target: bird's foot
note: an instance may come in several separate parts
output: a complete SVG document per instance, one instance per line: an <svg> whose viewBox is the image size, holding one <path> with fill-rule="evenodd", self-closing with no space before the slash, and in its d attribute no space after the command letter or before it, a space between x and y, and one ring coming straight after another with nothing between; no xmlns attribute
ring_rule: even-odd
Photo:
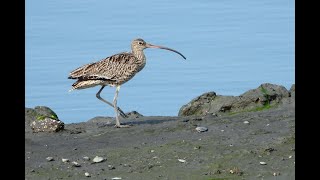
<svg viewBox="0 0 320 180"><path fill-rule="evenodd" d="M128 128L132 126L133 125L117 125L117 124L113 127L120 128Z"/></svg>

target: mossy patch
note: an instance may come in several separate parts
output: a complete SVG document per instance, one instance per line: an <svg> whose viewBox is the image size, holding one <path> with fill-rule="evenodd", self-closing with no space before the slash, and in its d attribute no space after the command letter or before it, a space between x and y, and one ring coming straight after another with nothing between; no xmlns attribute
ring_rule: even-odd
<svg viewBox="0 0 320 180"><path fill-rule="evenodd" d="M38 115L37 114L36 119L40 121L44 120L47 116L42 115Z"/></svg>
<svg viewBox="0 0 320 180"><path fill-rule="evenodd" d="M254 107L255 108L240 111L232 112L228 113L228 115L232 115L240 113L249 112L253 112L262 111L277 107L279 105L277 104L273 104L271 105L270 99L270 95L269 95L267 90L263 87L261 85L260 90L263 95L265 99L265 101L263 101L262 106Z"/></svg>
<svg viewBox="0 0 320 180"><path fill-rule="evenodd" d="M49 116L37 114L36 117L37 120L40 121L41 121L48 117L49 118L56 120L58 120L58 118L56 114L54 113Z"/></svg>

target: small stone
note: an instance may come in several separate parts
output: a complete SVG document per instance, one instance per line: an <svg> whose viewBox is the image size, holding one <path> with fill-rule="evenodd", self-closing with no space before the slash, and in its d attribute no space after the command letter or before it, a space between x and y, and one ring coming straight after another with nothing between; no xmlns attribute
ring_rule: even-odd
<svg viewBox="0 0 320 180"><path fill-rule="evenodd" d="M200 149L202 147L200 146L195 146L194 149Z"/></svg>
<svg viewBox="0 0 320 180"><path fill-rule="evenodd" d="M108 165L108 169L111 170L115 169L115 167L111 165Z"/></svg>
<svg viewBox="0 0 320 180"><path fill-rule="evenodd" d="M73 148L73 150L77 150L77 148Z"/></svg>
<svg viewBox="0 0 320 180"><path fill-rule="evenodd" d="M31 169L30 172L35 172L35 170L33 169Z"/></svg>
<svg viewBox="0 0 320 180"><path fill-rule="evenodd" d="M152 153L156 151L154 150L149 151Z"/></svg>
<svg viewBox="0 0 320 180"><path fill-rule="evenodd" d="M90 159L89 157L85 156L82 158L87 161L91 160Z"/></svg>
<svg viewBox="0 0 320 180"><path fill-rule="evenodd" d="M275 172L274 171L273 176L277 176L280 175L280 172Z"/></svg>
<svg viewBox="0 0 320 180"><path fill-rule="evenodd" d="M201 132L209 131L208 130L208 128L204 127L196 127L196 131Z"/></svg>
<svg viewBox="0 0 320 180"><path fill-rule="evenodd" d="M87 172L85 172L85 176L88 177L92 176Z"/></svg>
<svg viewBox="0 0 320 180"><path fill-rule="evenodd" d="M292 157L292 155L290 155L289 158L290 160Z"/></svg>
<svg viewBox="0 0 320 180"><path fill-rule="evenodd" d="M224 132L224 130L221 130L221 132Z"/></svg>
<svg viewBox="0 0 320 180"><path fill-rule="evenodd" d="M66 159L62 158L62 162L67 163L65 162L69 162L69 159Z"/></svg>
<svg viewBox="0 0 320 180"><path fill-rule="evenodd" d="M263 151L269 152L272 152L276 150L273 148L268 148Z"/></svg>
<svg viewBox="0 0 320 180"><path fill-rule="evenodd" d="M74 167L81 167L81 165L75 161L73 161L72 164Z"/></svg>
<svg viewBox="0 0 320 180"><path fill-rule="evenodd" d="M184 163L187 161L183 159L178 159L179 162Z"/></svg>
<svg viewBox="0 0 320 180"><path fill-rule="evenodd" d="M242 122L245 124L249 124L251 122L247 121Z"/></svg>
<svg viewBox="0 0 320 180"><path fill-rule="evenodd" d="M106 160L102 157L96 156L93 160L94 163L104 162L102 161Z"/></svg>
<svg viewBox="0 0 320 180"><path fill-rule="evenodd" d="M54 161L54 158L52 157L47 157L47 159L46 157L47 161Z"/></svg>
<svg viewBox="0 0 320 180"><path fill-rule="evenodd" d="M268 163L264 162L260 162L260 165L266 165Z"/></svg>
<svg viewBox="0 0 320 180"><path fill-rule="evenodd" d="M119 180L123 178L120 177L116 177L112 178L112 180Z"/></svg>

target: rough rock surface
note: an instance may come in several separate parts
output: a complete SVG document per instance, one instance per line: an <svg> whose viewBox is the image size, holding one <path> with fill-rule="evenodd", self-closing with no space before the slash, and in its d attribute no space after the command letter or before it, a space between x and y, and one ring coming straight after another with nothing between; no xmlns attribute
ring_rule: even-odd
<svg viewBox="0 0 320 180"><path fill-rule="evenodd" d="M192 116L190 115L204 116L210 114L216 114L235 113L247 111L255 111L263 109L267 109L272 107L276 107L277 105L281 104L283 99L290 97L290 93L285 87L278 85L267 83L261 84L258 88L250 90L244 93L239 96L226 96L218 95L214 92L205 93L202 95L194 99L186 105L182 106L179 112L179 116Z"/></svg>
<svg viewBox="0 0 320 180"><path fill-rule="evenodd" d="M49 108L45 106L36 106L34 109L30 108L25 108L25 131L28 132L32 131L33 132L57 132L64 129L64 123L61 121L59 119L55 112L53 111Z"/></svg>

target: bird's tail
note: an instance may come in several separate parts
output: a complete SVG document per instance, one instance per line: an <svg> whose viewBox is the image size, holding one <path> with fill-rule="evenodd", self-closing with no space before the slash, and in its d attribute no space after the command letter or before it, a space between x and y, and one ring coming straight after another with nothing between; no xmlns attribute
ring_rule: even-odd
<svg viewBox="0 0 320 180"><path fill-rule="evenodd" d="M74 84L73 82L71 89L67 92L71 93L70 92L77 89L79 84L81 81L77 80L79 81L76 81Z"/></svg>
<svg viewBox="0 0 320 180"><path fill-rule="evenodd" d="M76 89L73 87L68 91L69 93L71 92Z"/></svg>
<svg viewBox="0 0 320 180"><path fill-rule="evenodd" d="M76 81L76 82L72 84L72 88L68 91L70 92L74 90L83 89L89 88L92 87L99 85L101 85L101 82L104 82L101 80L89 80L81 81L83 80L80 80Z"/></svg>

